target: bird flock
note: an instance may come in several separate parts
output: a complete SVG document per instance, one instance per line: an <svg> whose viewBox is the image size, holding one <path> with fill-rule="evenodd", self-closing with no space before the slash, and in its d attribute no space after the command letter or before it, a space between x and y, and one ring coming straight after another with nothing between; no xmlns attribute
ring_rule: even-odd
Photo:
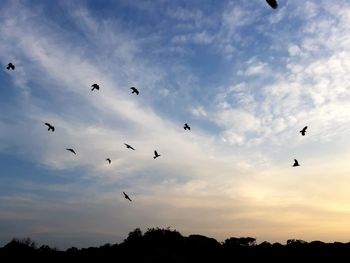
<svg viewBox="0 0 350 263"><path fill-rule="evenodd" d="M55 132L55 126L50 123L46 122L43 124L47 126L47 131L51 132ZM91 85L91 91L100 90L100 85L99 85L95 83ZM9 62L6 68L8 70L15 70L15 65L11 62ZM139 95L139 90L135 87L130 87L131 91L132 94ZM66 150L75 155L77 155L77 153L75 149L71 148L66 148ZM153 159L158 159L161 155L156 151L158 150L154 150L154 154ZM135 151L134 147L126 143L124 143L124 144L128 150L129 149ZM183 125L184 130L189 130L191 129L187 122ZM123 192L125 199L129 200L131 203L132 199L124 192ZM107 158L105 159L108 164L111 164L112 162L111 158Z"/></svg>
<svg viewBox="0 0 350 263"><path fill-rule="evenodd" d="M266 0L266 1L271 8L276 9L277 9L278 5L276 0ZM48 127L48 131L55 132L55 128L52 124L48 123L43 123ZM100 90L100 86L95 83L91 85L91 91L97 90L98 91ZM6 68L8 70L15 70L15 65L11 62L9 62ZM139 95L139 90L135 87L130 87L131 91L132 94ZM304 135L305 137L308 126L305 126L302 130L299 131L303 137ZM191 127L186 122L183 127L184 131L185 130L191 131ZM158 150L154 150L154 154L153 159L156 159L161 156L157 151ZM300 165L297 159L294 159L294 163L293 163L292 167L296 167L300 166ZM124 144L128 150L129 149L135 151L134 147L126 143L124 143ZM65 149L75 155L77 155L77 153L74 149L70 148ZM124 197L124 198L130 201L131 202L132 201L130 197L124 192L123 191ZM108 164L111 164L112 160L109 158L105 159Z"/></svg>

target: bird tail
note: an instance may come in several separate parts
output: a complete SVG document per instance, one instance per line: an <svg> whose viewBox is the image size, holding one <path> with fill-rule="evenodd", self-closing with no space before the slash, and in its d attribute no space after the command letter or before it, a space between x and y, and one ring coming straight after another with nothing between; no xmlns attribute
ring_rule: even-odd
<svg viewBox="0 0 350 263"><path fill-rule="evenodd" d="M156 156L152 157L155 159L156 159Z"/></svg>

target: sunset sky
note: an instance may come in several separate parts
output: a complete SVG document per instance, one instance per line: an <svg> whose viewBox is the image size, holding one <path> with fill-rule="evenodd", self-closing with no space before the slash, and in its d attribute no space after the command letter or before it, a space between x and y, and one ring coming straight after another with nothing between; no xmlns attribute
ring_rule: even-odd
<svg viewBox="0 0 350 263"><path fill-rule="evenodd" d="M195 233L213 237L220 241L232 236L253 236L259 241L282 242L294 238L306 240L350 241L350 0L279 0L279 9L269 8L265 0L235 0L215 1L207 0L29 1L4 1L0 2L0 140L0 246L4 245L14 237L30 237L39 243L61 248L95 246L122 241L135 228L170 227L186 235ZM13 62L17 68L13 71L5 70L8 62ZM55 132L48 132L44 122L54 124ZM130 86L136 86L140 92L138 96L131 94ZM97 82L101 88L92 92L90 86ZM137 151L127 150L123 143L131 144ZM292 168L293 159L298 159L301 166ZM306 137L298 131L308 125ZM123 191L129 194L133 202L124 199ZM191 131L184 131L183 123L191 125ZM66 148L75 148L77 155L67 152ZM162 156L153 160L154 149ZM105 159L109 157L113 161L109 166Z"/></svg>

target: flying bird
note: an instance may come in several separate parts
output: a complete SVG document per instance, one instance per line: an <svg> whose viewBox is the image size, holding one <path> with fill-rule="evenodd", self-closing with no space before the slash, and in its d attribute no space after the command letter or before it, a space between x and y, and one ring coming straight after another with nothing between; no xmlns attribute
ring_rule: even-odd
<svg viewBox="0 0 350 263"><path fill-rule="evenodd" d="M76 153L73 149L69 148L66 149L66 150L71 152L76 155Z"/></svg>
<svg viewBox="0 0 350 263"><path fill-rule="evenodd" d="M52 130L50 131L54 132L55 131L55 127L53 126L49 123L46 123L44 124L48 126L48 131Z"/></svg>
<svg viewBox="0 0 350 263"><path fill-rule="evenodd" d="M190 130L191 129L189 125L186 123L185 123L183 128L185 129L183 130Z"/></svg>
<svg viewBox="0 0 350 263"><path fill-rule="evenodd" d="M295 158L294 161L293 167L295 167L300 166L297 160Z"/></svg>
<svg viewBox="0 0 350 263"><path fill-rule="evenodd" d="M279 6L278 5L276 0L266 0L266 1L270 6L271 7L274 9L275 9Z"/></svg>
<svg viewBox="0 0 350 263"><path fill-rule="evenodd" d="M94 84L90 86L92 87L91 91L92 91L96 89L99 90L100 88L101 87L97 84Z"/></svg>
<svg viewBox="0 0 350 263"><path fill-rule="evenodd" d="M132 94L136 93L134 94L139 95L139 91L134 87L129 88L132 90Z"/></svg>
<svg viewBox="0 0 350 263"><path fill-rule="evenodd" d="M15 70L15 65L10 62L10 64L9 62L7 68L6 66L7 70L11 70L9 69L14 70Z"/></svg>
<svg viewBox="0 0 350 263"><path fill-rule="evenodd" d="M306 126L300 131L299 132L303 135L301 136L305 136L307 128L309 127L307 126Z"/></svg>
<svg viewBox="0 0 350 263"><path fill-rule="evenodd" d="M131 203L132 201L128 195L124 192L123 192L125 199L128 199Z"/></svg>
<svg viewBox="0 0 350 263"><path fill-rule="evenodd" d="M110 164L111 164L111 160L112 159L108 158L105 160Z"/></svg>
<svg viewBox="0 0 350 263"><path fill-rule="evenodd" d="M125 143L123 144L129 149L135 150L133 147Z"/></svg>
<svg viewBox="0 0 350 263"><path fill-rule="evenodd" d="M154 154L155 156L152 158L157 159L155 158L162 156L158 154L156 150L155 149Z"/></svg>

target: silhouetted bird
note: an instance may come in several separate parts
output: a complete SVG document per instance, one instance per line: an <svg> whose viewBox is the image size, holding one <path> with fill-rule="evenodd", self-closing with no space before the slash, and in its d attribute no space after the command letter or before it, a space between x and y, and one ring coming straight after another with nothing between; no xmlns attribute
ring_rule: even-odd
<svg viewBox="0 0 350 263"><path fill-rule="evenodd" d="M127 199L131 202L132 201L129 197L125 192L123 192L125 199Z"/></svg>
<svg viewBox="0 0 350 263"><path fill-rule="evenodd" d="M275 0L266 0L267 3L274 9L276 9L278 6L277 1Z"/></svg>
<svg viewBox="0 0 350 263"><path fill-rule="evenodd" d="M11 70L15 70L15 65L10 62L10 64L9 62L7 68L6 66L7 70L13 69Z"/></svg>
<svg viewBox="0 0 350 263"><path fill-rule="evenodd" d="M110 164L111 164L111 160L112 159L108 158L105 160Z"/></svg>
<svg viewBox="0 0 350 263"><path fill-rule="evenodd" d="M307 126L306 126L299 132L303 135L301 136L305 136L307 128L309 127Z"/></svg>
<svg viewBox="0 0 350 263"><path fill-rule="evenodd" d="M66 149L66 150L71 152L76 155L76 153L73 149L69 148Z"/></svg>
<svg viewBox="0 0 350 263"><path fill-rule="evenodd" d="M44 124L48 126L48 131L52 130L50 131L54 132L55 130L54 126L50 125L52 124L47 123Z"/></svg>
<svg viewBox="0 0 350 263"><path fill-rule="evenodd" d="M124 143L127 148L130 149L135 150L133 147L125 143Z"/></svg>
<svg viewBox="0 0 350 263"><path fill-rule="evenodd" d="M94 84L90 86L92 87L91 91L93 91L95 89L99 90L100 88L98 84Z"/></svg>
<svg viewBox="0 0 350 263"><path fill-rule="evenodd" d="M294 161L293 167L295 167L300 166L297 160L295 158Z"/></svg>
<svg viewBox="0 0 350 263"><path fill-rule="evenodd" d="M183 128L186 130L190 130L191 129L189 125L186 123L185 123Z"/></svg>
<svg viewBox="0 0 350 263"><path fill-rule="evenodd" d="M162 156L158 154L156 150L154 152L155 156L152 158L157 159L155 158Z"/></svg>
<svg viewBox="0 0 350 263"><path fill-rule="evenodd" d="M132 94L135 93L137 95L139 95L139 91L134 87L129 88L132 90Z"/></svg>

